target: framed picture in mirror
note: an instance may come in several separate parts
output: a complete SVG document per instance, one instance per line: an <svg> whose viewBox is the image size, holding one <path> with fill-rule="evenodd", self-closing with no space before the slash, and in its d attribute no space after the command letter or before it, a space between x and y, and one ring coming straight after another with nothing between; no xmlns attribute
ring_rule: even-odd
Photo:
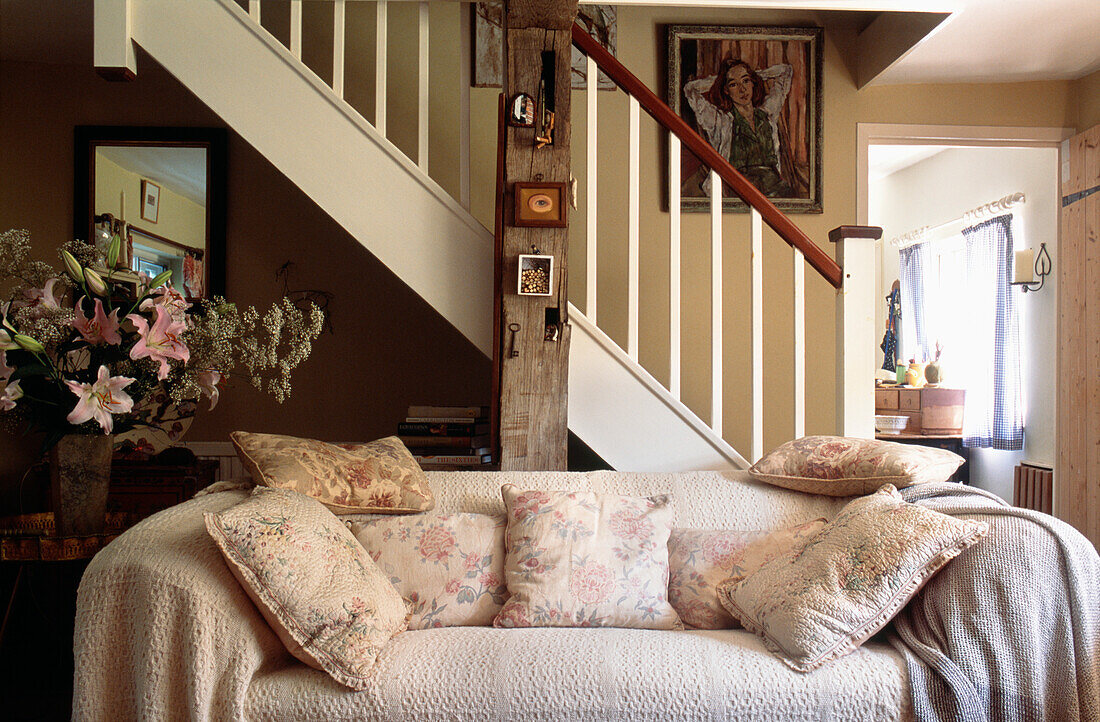
<svg viewBox="0 0 1100 722"><path fill-rule="evenodd" d="M171 283L190 300L225 294L226 154L226 132L224 128L80 126L75 128L74 217L74 237L95 244L106 243L117 232L125 243L119 273L147 273L155 269L172 270Z"/></svg>
<svg viewBox="0 0 1100 722"><path fill-rule="evenodd" d="M147 180L141 180L141 218L152 223L157 223L159 206L160 186Z"/></svg>

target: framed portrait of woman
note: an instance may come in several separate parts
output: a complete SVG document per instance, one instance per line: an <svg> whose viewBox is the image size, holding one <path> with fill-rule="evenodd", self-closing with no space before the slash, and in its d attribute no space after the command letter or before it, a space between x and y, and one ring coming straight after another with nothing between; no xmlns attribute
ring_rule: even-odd
<svg viewBox="0 0 1100 722"><path fill-rule="evenodd" d="M823 29L819 28L672 25L668 27L668 98L669 106L780 209L789 212L822 213L822 99ZM683 147L681 154L681 202L683 211L707 211L710 207L710 173L695 155ZM723 183L723 211L747 211L746 205Z"/></svg>

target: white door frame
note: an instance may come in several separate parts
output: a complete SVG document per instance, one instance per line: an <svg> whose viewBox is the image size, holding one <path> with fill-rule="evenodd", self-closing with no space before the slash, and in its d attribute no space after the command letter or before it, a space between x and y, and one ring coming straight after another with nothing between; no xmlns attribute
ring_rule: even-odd
<svg viewBox="0 0 1100 722"><path fill-rule="evenodd" d="M1063 142L1076 134L1072 128L923 125L863 123L857 123L857 224L867 226L869 213L869 163L868 158L870 145L948 145L962 147L1061 147ZM1064 160L1060 149L1059 166L1065 173Z"/></svg>

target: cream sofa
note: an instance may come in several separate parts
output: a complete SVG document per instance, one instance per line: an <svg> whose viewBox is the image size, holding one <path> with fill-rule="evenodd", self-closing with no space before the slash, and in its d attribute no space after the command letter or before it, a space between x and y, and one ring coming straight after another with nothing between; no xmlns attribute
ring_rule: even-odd
<svg viewBox="0 0 1100 722"><path fill-rule="evenodd" d="M373 684L361 692L351 691L290 656L230 572L203 525L203 512L225 509L243 500L248 492L240 489L207 494L148 518L104 549L91 563L79 589L75 645L74 719L96 720L149 719L245 720L526 720L778 719L903 720L913 718L905 662L890 645L876 640L808 675L795 672L767 652L758 638L744 630L662 631L623 629L503 629L468 627L403 632L392 639L378 658ZM743 472L697 472L676 474L527 472L429 472L439 511L503 512L499 489L507 481L525 488L582 490L637 495L671 492L675 497L676 527L748 530L781 528L822 516L831 518L849 499L811 495L753 483Z"/></svg>

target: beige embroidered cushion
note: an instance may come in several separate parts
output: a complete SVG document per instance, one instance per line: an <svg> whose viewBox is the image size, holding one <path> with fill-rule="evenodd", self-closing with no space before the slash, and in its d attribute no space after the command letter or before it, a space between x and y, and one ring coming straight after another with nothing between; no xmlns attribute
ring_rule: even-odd
<svg viewBox="0 0 1100 722"><path fill-rule="evenodd" d="M888 622L935 572L989 531L985 522L958 519L902 500L895 487L888 485L873 494L852 500L838 515L802 547L793 549L763 565L758 571L741 579L736 577L719 584L718 597L724 607L748 629L763 637L765 645L793 669L809 672L828 661L851 652Z"/></svg>
<svg viewBox="0 0 1100 722"><path fill-rule="evenodd" d="M793 547L804 543L825 525L826 519L820 518L786 529L774 531L744 531L673 529L669 541L669 601L685 625L702 629L734 628L740 626L719 603L716 592L717 585L732 575L745 576L760 568L763 564Z"/></svg>
<svg viewBox="0 0 1100 722"><path fill-rule="evenodd" d="M394 635L406 629L407 605L348 529L322 504L297 492L257 487L249 499L222 512L205 514L206 528L226 559L231 570L293 656L330 674L335 680L354 689L364 688L380 648Z"/></svg>
<svg viewBox="0 0 1100 722"><path fill-rule="evenodd" d="M434 505L434 498L423 472L403 443L396 437L388 437L364 444L339 445L291 436L235 431L230 437L244 466L257 484L274 488L290 489L314 497L338 513L412 513L430 510Z"/></svg>
<svg viewBox="0 0 1100 722"><path fill-rule="evenodd" d="M504 516L466 513L377 518L346 522L354 535L410 605L409 629L455 626L489 626L501 608L507 595L504 579Z"/></svg>
<svg viewBox="0 0 1100 722"><path fill-rule="evenodd" d="M947 481L964 460L961 456L942 449L869 439L828 436L808 436L785 443L753 465L748 472L752 478L769 484L805 492L834 496L852 496L872 493L886 483L901 488L920 483Z"/></svg>
<svg viewBox="0 0 1100 722"><path fill-rule="evenodd" d="M666 495L643 498L597 494L589 492L524 491L508 483L502 489L507 514L505 578L510 597L493 622L498 627L562 626L567 627L594 626L664 629L683 629L679 618L667 600L668 578L668 543L672 518L671 499Z"/></svg>

